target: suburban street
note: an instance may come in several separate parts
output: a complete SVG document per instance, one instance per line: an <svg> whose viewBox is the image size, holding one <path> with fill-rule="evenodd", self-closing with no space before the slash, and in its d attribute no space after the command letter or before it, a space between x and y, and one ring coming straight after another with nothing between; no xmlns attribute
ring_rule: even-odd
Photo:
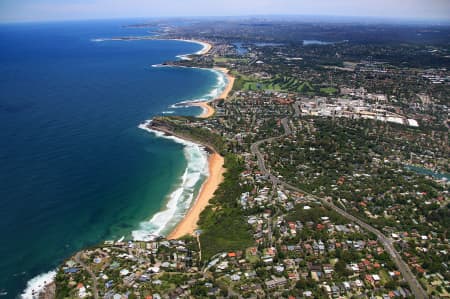
<svg viewBox="0 0 450 299"><path fill-rule="evenodd" d="M304 191L281 180L269 172L266 167L263 155L259 150L259 146L264 143L273 141L284 136L291 134L291 131L288 125L288 117L281 119L282 124L285 129L285 134L278 137L273 137L257 141L251 145L251 153L256 156L259 169L271 180L274 185L278 184L283 186L288 189L302 193L322 202L324 206L331 208L342 216L355 223L370 232L376 235L378 239L397 266L403 277L410 287L415 298L424 299L429 297L418 281L408 266L403 260L400 255L395 249L393 245L392 240L387 237L377 229L368 224L356 217L337 207L330 201L316 196Z"/></svg>
<svg viewBox="0 0 450 299"><path fill-rule="evenodd" d="M74 260L81 265L83 269L87 271L91 277L93 285L92 286L92 294L95 299L99 299L97 283L97 279L95 275L89 267L82 261L81 256L81 252L79 252L75 255Z"/></svg>

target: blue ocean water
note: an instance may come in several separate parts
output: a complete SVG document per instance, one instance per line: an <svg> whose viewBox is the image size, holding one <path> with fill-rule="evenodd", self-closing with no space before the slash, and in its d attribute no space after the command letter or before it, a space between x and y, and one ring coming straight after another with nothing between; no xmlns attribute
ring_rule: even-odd
<svg viewBox="0 0 450 299"><path fill-rule="evenodd" d="M110 21L10 24L0 25L0 268L0 298L14 298L22 292L31 278L55 268L62 260L81 248L109 239L130 236L133 230L142 229L141 222L148 220L165 205L169 195L177 189L193 158L202 159L201 154L186 150L185 145L155 136L138 128L138 124L165 111L186 114L198 114L198 108L172 109L171 105L178 102L206 96L217 83L217 74L206 70L179 68L153 68L152 65L175 59L177 55L200 51L201 45L176 41L117 41L95 42L90 40L97 38L131 35L146 35L149 29L121 27L134 21ZM201 182L197 181L188 184L192 193Z"/></svg>

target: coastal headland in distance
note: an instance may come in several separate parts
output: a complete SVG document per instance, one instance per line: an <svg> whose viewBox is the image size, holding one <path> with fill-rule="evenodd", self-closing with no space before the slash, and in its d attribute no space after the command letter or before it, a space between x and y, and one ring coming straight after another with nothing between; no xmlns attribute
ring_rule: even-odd
<svg viewBox="0 0 450 299"><path fill-rule="evenodd" d="M208 177L202 185L201 189L196 199L185 216L183 218L167 236L168 239L176 239L187 235L191 235L195 232L199 218L201 213L209 203L210 199L214 196L215 191L223 180L223 175L225 171L224 166L224 158L218 153L213 148L209 147L210 153L208 159ZM214 69L226 75L227 79L227 84L216 100L221 99L226 99L231 91L232 90L235 78L229 74L229 69L216 67ZM213 116L215 112L214 108L209 103L209 101L202 101L198 102L193 102L189 105L202 107L203 112L196 117L203 118L207 118ZM208 53L212 48L211 44L203 41L189 40L181 40L188 42L194 42L203 45L203 49L195 54L199 55L203 55ZM183 139L182 135L178 137Z"/></svg>
<svg viewBox="0 0 450 299"><path fill-rule="evenodd" d="M204 47L199 51L193 54L189 54L177 55L182 60L191 60L190 55L204 55L208 53L214 47L211 43L204 41L200 40L186 39L153 39L156 40L171 40L187 42L199 44ZM226 99L231 91L232 90L235 78L229 74L229 70L227 68L219 67L214 67L213 69L222 73L226 76L227 80L227 84L222 92L215 100L222 99ZM188 104L192 106L197 106L203 109L201 114L196 117L203 118L208 118L214 115L215 111L213 107L209 103L212 101L200 101L196 102L192 102Z"/></svg>
<svg viewBox="0 0 450 299"><path fill-rule="evenodd" d="M57 272L53 270L48 272L40 274L28 280L26 288L21 295L24 298L31 298L33 294L38 294L42 290L50 283L52 282ZM210 177L213 177L215 173L219 173L221 177L223 169L222 167L223 163L223 159L217 158L218 154L214 154L211 150L207 150L209 151L211 157L206 157L207 163L204 164L205 169L208 173ZM202 55L206 53L210 50L212 46L203 42L196 42L192 41L192 43L201 44L202 48L200 51L194 52L191 54L184 54L187 56ZM210 187L206 188L205 186L207 182L205 177L205 180L198 189L196 193L200 193L200 190L206 190L201 193L205 193L207 189L214 193L215 190L220 182L212 184L213 180L209 180L208 186L212 186L215 185L215 189ZM109 39L100 39L94 40L90 39L88 40L96 42L107 41L115 41L128 40L120 38ZM222 84L218 90L217 86L213 98L217 98L219 96L217 94L221 92L224 87ZM195 210L199 209L200 205L196 205L196 207L192 206L185 210L184 214L190 209ZM166 235L172 229L170 228L162 235ZM203 148L204 146L198 143L197 142L198 147ZM176 40L178 41L189 42L186 40ZM136 40L141 40L140 38L136 38ZM216 74L220 77L223 75ZM196 194L193 193L194 199ZM200 213L203 208L201 208L199 212ZM208 170L207 168L215 170ZM150 212L152 215L153 213L151 210ZM193 223L196 224L197 220ZM190 141L194 143L196 141ZM182 217L185 215L180 215ZM177 57L181 59L183 58ZM215 165L214 167L211 165Z"/></svg>

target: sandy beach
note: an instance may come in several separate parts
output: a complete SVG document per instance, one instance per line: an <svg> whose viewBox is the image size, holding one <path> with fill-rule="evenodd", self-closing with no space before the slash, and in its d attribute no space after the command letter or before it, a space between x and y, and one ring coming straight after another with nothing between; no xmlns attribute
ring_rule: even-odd
<svg viewBox="0 0 450 299"><path fill-rule="evenodd" d="M218 67L214 67L214 69L219 71L225 74L227 77L228 84L227 85L221 94L220 93L219 99L226 99L232 90L234 84L235 78L229 74L229 70L225 68Z"/></svg>
<svg viewBox="0 0 450 299"><path fill-rule="evenodd" d="M209 175L203 185L195 202L189 211L183 219L167 237L169 239L176 239L193 233L197 227L197 223L200 215L204 208L208 205L209 201L213 196L216 189L223 180L223 176L224 170L223 166L224 162L224 158L214 151L209 157Z"/></svg>
<svg viewBox="0 0 450 299"><path fill-rule="evenodd" d="M216 100L221 99L226 99L231 91L233 87L235 78L232 76L228 74L229 70L225 68L221 68L215 67L214 69L224 73L227 77L228 84L227 85L219 96ZM204 102L195 102L190 105L202 107L201 108L203 109L202 113L197 117L201 118L208 118L214 115L215 111L215 110L210 104L210 102L206 101L202 101Z"/></svg>
<svg viewBox="0 0 450 299"><path fill-rule="evenodd" d="M179 55L177 57L183 60L192 60L190 57L190 56L195 55L204 55L208 53L212 48L212 46L211 44L200 40L184 39L153 39L156 40L164 40L181 41L185 42L194 43L202 45L203 48L199 51L194 53L189 54L185 54Z"/></svg>
<svg viewBox="0 0 450 299"><path fill-rule="evenodd" d="M194 54L200 55L204 55L208 53L212 48L212 45L206 42L201 41L197 40L191 40L194 42L202 45L203 46L202 50L199 51Z"/></svg>
<svg viewBox="0 0 450 299"><path fill-rule="evenodd" d="M201 50L195 53L191 54L192 55L196 54L198 55L202 55L206 54L211 50L212 46L210 43L204 41L191 39L173 39L155 38L150 38L153 40L163 40L161 41L168 40L181 41L185 42L196 43L202 45L203 47Z"/></svg>
<svg viewBox="0 0 450 299"><path fill-rule="evenodd" d="M204 183L196 200L188 212L183 219L167 237L169 239L176 239L189 234L193 234L196 228L199 217L204 208L208 205L209 201L213 196L216 189L223 180L223 174L225 170L223 167L224 163L224 158L214 151L209 157L208 161L209 165L209 175ZM226 99L231 91L232 90L235 78L229 74L229 69L216 67L214 69L223 73L227 76L227 85L217 99ZM208 118L215 114L215 109L206 101L193 103L190 105L202 107L203 111L198 117L201 118ZM203 55L210 51L212 45L199 41L193 41L204 44L204 48L199 52L195 54Z"/></svg>
<svg viewBox="0 0 450 299"><path fill-rule="evenodd" d="M202 45L203 47L201 50L193 54L198 55L204 55L208 53L212 48L212 46L211 44L200 40L196 40L190 39L191 40L183 39L172 39L175 40L187 42L196 43Z"/></svg>
<svg viewBox="0 0 450 299"><path fill-rule="evenodd" d="M226 99L231 91L232 90L235 78L232 76L228 74L229 70L225 68L220 68L216 67L214 69L224 73L227 77L228 84L227 85L217 99ZM200 102L193 102L189 105L201 107L203 111L202 112L201 114L196 117L203 118L208 118L214 115L215 111L215 109L209 104L211 103L207 101L204 101Z"/></svg>
<svg viewBox="0 0 450 299"><path fill-rule="evenodd" d="M209 102L195 102L190 105L195 106L197 106L202 108L202 113L198 116L196 117L203 118L208 118L214 115L215 111L215 109L211 106L210 106Z"/></svg>

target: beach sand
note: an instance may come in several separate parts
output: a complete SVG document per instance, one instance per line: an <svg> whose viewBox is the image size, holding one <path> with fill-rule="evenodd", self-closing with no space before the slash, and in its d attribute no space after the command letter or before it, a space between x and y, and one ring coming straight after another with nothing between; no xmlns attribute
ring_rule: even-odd
<svg viewBox="0 0 450 299"><path fill-rule="evenodd" d="M201 190L196 200L188 212L183 219L167 237L169 239L176 239L186 235L193 234L197 226L200 214L208 204L210 199L213 197L215 191L223 180L223 174L226 170L223 168L224 162L224 158L214 151L209 157L209 175L208 177L202 186ZM226 74L228 83L223 91L217 99L226 99L231 91L232 90L235 78L229 74L229 69L216 67L214 69L223 73ZM203 110L202 114L197 117L202 118L208 118L215 114L215 109L206 101L200 102L191 103L191 105L201 107ZM202 51L198 53L203 55L210 51L212 46L210 44L199 41L194 41L205 45Z"/></svg>
<svg viewBox="0 0 450 299"><path fill-rule="evenodd" d="M190 105L195 106L197 106L202 108L203 109L202 113L198 116L196 117L203 118L208 118L215 114L215 109L211 106L210 106L208 102L195 102Z"/></svg>
<svg viewBox="0 0 450 299"><path fill-rule="evenodd" d="M208 53L212 48L212 45L206 42L201 41L197 40L192 40L195 42L202 45L203 46L202 50L201 50L198 52L194 54L200 55L204 55Z"/></svg>
<svg viewBox="0 0 450 299"><path fill-rule="evenodd" d="M232 90L234 84L235 78L232 76L228 74L229 70L225 68L223 68L215 67L214 69L224 73L227 77L228 84L227 85L219 96L216 100L221 99L226 99ZM194 102L190 104L193 106L197 106L201 107L204 111L197 117L202 118L208 118L214 115L215 111L215 109L209 104L211 103L207 101L204 101L200 102Z"/></svg>
<svg viewBox="0 0 450 299"><path fill-rule="evenodd" d="M177 56L183 60L191 60L193 59L189 56L196 55L204 55L208 53L212 48L212 45L209 43L203 41L190 39L157 39L160 40L169 40L182 41L186 42L199 44L203 47L200 51L190 54L185 54Z"/></svg>
<svg viewBox="0 0 450 299"><path fill-rule="evenodd" d="M209 157L209 175L202 187L196 201L183 219L167 237L167 239L176 239L184 236L193 234L196 229L200 214L208 204L210 199L212 198L216 189L223 180L223 174L225 169L223 168L224 158L214 151Z"/></svg>
<svg viewBox="0 0 450 299"><path fill-rule="evenodd" d="M219 99L226 99L232 90L234 84L235 78L229 74L229 70L225 68L218 67L214 67L214 69L223 72L227 77L228 83L227 85L219 97Z"/></svg>

